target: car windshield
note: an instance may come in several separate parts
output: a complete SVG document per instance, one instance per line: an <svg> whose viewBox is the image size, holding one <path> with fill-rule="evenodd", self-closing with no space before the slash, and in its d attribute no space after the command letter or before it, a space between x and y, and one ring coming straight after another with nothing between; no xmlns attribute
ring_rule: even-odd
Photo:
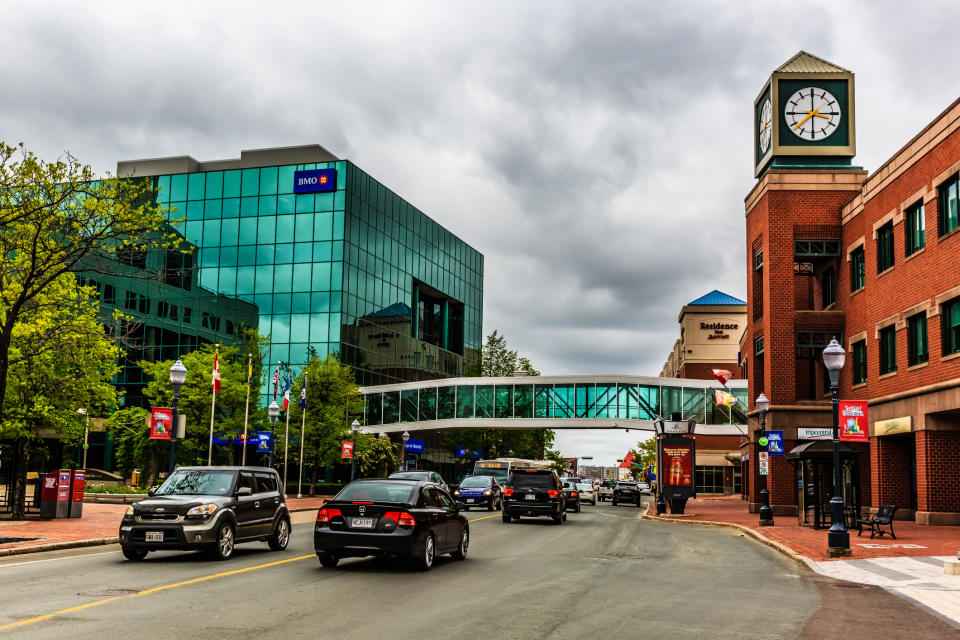
<svg viewBox="0 0 960 640"><path fill-rule="evenodd" d="M334 499L340 501L361 501L390 502L408 504L413 504L419 491L419 485L408 482L391 482L387 479L377 481L367 481L353 482L339 492Z"/></svg>
<svg viewBox="0 0 960 640"><path fill-rule="evenodd" d="M554 488L554 479L552 474L534 473L516 472L511 475L511 483L513 487L532 488Z"/></svg>
<svg viewBox="0 0 960 640"><path fill-rule="evenodd" d="M418 480L429 481L431 476L430 472L398 472L390 475L391 478L395 478L412 479Z"/></svg>
<svg viewBox="0 0 960 640"><path fill-rule="evenodd" d="M463 480L460 485L461 488L478 488L491 486L492 482L490 477L472 476L473 477L468 477Z"/></svg>
<svg viewBox="0 0 960 640"><path fill-rule="evenodd" d="M233 471L185 470L175 471L158 489L154 495L226 495L230 489L234 476Z"/></svg>

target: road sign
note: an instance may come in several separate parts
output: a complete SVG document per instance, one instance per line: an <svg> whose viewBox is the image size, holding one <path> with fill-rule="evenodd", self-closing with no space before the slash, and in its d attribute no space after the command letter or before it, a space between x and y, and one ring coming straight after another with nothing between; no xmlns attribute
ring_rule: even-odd
<svg viewBox="0 0 960 640"><path fill-rule="evenodd" d="M760 451L758 455L759 465L759 474L765 476L769 474L769 455L767 451Z"/></svg>

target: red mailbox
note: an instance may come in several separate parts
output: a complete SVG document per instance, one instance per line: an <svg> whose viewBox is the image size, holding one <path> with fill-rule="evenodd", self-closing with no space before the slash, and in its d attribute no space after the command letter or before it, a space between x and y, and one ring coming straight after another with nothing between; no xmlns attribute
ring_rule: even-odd
<svg viewBox="0 0 960 640"><path fill-rule="evenodd" d="M68 468L49 472L43 476L41 494L41 517L48 518L63 518L69 516L71 483L71 472Z"/></svg>
<svg viewBox="0 0 960 640"><path fill-rule="evenodd" d="M83 501L85 488L85 470L81 469L77 469L72 472L71 491L71 497L69 511L69 517L74 518L82 518Z"/></svg>

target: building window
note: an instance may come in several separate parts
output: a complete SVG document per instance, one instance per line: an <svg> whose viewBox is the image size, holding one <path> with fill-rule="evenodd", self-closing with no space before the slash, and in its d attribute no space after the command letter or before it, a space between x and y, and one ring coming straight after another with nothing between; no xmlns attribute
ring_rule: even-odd
<svg viewBox="0 0 960 640"><path fill-rule="evenodd" d="M922 312L908 318L908 365L912 366L928 361L928 347L926 313Z"/></svg>
<svg viewBox="0 0 960 640"><path fill-rule="evenodd" d="M879 331L879 349L880 375L891 373L897 370L896 355L896 329L895 325L889 325Z"/></svg>
<svg viewBox="0 0 960 640"><path fill-rule="evenodd" d="M960 217L958 217L958 176L955 175L943 183L938 187L938 209L939 235L941 236L946 234L960 226Z"/></svg>
<svg viewBox="0 0 960 640"><path fill-rule="evenodd" d="M754 271L755 269L753 284L753 315L754 319L758 319L762 317L763 313L763 253L760 249L754 256Z"/></svg>
<svg viewBox="0 0 960 640"><path fill-rule="evenodd" d="M696 484L696 492L699 494L719 494L723 493L723 466L695 466Z"/></svg>
<svg viewBox="0 0 960 640"><path fill-rule="evenodd" d="M831 267L824 271L821 278L822 308L826 308L834 304L836 297L836 271Z"/></svg>
<svg viewBox="0 0 960 640"><path fill-rule="evenodd" d="M866 382L867 378L867 357L866 340L861 340L852 344L853 374L853 384L859 384Z"/></svg>
<svg viewBox="0 0 960 640"><path fill-rule="evenodd" d="M947 302L942 305L943 329L943 335L942 339L943 349L943 355L947 355L960 353L960 296Z"/></svg>
<svg viewBox="0 0 960 640"><path fill-rule="evenodd" d="M876 243L877 253L877 272L881 273L894 266L894 247L893 222L891 221L880 227L877 231Z"/></svg>
<svg viewBox="0 0 960 640"><path fill-rule="evenodd" d="M764 337L760 336L755 339L754 350L754 383L756 395L764 391Z"/></svg>
<svg viewBox="0 0 960 640"><path fill-rule="evenodd" d="M865 286L865 255L863 246L859 246L851 252L850 257L851 272L850 276L851 288L851 292L859 290Z"/></svg>
<svg viewBox="0 0 960 640"><path fill-rule="evenodd" d="M916 252L925 247L925 215L923 203L921 200L907 209L905 213L905 250L907 256L911 255Z"/></svg>

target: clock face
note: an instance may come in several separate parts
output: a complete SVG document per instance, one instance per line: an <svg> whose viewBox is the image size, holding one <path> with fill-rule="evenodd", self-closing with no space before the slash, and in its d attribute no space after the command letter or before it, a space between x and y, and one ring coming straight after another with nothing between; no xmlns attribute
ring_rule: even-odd
<svg viewBox="0 0 960 640"><path fill-rule="evenodd" d="M761 108L758 126L759 128L759 143L761 155L766 153L770 147L772 132L772 104L769 97L764 102Z"/></svg>
<svg viewBox="0 0 960 640"><path fill-rule="evenodd" d="M795 92L787 99L784 109L784 121L790 130L801 139L808 141L822 140L830 136L837 128L841 119L840 103L834 95L823 89L815 87L806 87Z"/></svg>

